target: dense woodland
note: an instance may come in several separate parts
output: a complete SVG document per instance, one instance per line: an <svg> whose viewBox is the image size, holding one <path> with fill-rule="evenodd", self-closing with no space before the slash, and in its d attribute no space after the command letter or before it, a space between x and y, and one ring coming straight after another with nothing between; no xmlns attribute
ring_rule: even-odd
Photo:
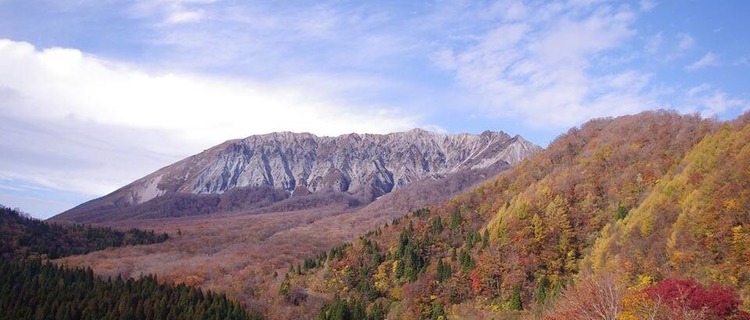
<svg viewBox="0 0 750 320"><path fill-rule="evenodd" d="M109 247L117 247L127 245L152 244L166 241L169 237L166 233L156 234L152 231L145 231L137 229L132 229L125 232L106 228L78 225L51 224L35 219L20 211L0 206L0 256L5 259L35 257L54 259L66 256L83 254Z"/></svg>
<svg viewBox="0 0 750 320"><path fill-rule="evenodd" d="M200 289L183 285L175 285L159 284L155 276L146 276L137 280L131 279L125 280L121 278L104 280L96 277L91 269L69 269L37 261L13 262L2 260L0 266L0 319L90 319L94 320L119 319L250 319L238 303L228 300L226 296L209 292L204 294Z"/></svg>
<svg viewBox="0 0 750 320"><path fill-rule="evenodd" d="M256 315L250 317L237 302L231 301L224 294L205 293L200 289L183 285L160 284L155 276L148 275L137 279L99 279L91 269L68 268L55 265L45 260L75 254L81 254L110 247L163 242L168 239L167 234L157 234L136 229L125 232L91 226L50 224L31 218L17 210L0 206L0 308L0 319L203 319L240 319L261 318Z"/></svg>
<svg viewBox="0 0 750 320"><path fill-rule="evenodd" d="M750 302L750 142L750 114L730 123L667 112L648 112L640 115L594 120L557 138L547 149L483 185L440 206L422 209L365 235L353 243L290 270L282 282L282 293L292 305L304 299L305 290L330 294L336 298L320 310L319 319L348 319L353 312L360 315L383 314L402 319L442 319L447 317L581 319L749 319Z"/></svg>

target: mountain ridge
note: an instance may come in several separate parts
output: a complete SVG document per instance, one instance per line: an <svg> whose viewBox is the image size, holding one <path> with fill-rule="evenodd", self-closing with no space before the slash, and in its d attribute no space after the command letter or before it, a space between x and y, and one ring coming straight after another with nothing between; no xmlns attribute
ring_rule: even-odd
<svg viewBox="0 0 750 320"><path fill-rule="evenodd" d="M90 201L52 218L52 220L70 220L78 222L91 222L97 211L137 207L158 198L175 198L169 205L181 207L203 206L206 201L213 207L222 202L226 192L236 190L234 198L258 196L276 203L284 198L310 194L347 193L365 205L385 194L414 182L429 178L440 179L452 174L487 168L498 163L512 165L542 149L518 135L512 137L504 132L485 131L479 134L450 134L430 132L422 129L413 129L409 131L385 134L349 134L332 137L318 136L308 133L277 132L230 140L162 168L101 198ZM247 209L246 205L233 206L232 210ZM199 213L209 212L215 209L197 209Z"/></svg>

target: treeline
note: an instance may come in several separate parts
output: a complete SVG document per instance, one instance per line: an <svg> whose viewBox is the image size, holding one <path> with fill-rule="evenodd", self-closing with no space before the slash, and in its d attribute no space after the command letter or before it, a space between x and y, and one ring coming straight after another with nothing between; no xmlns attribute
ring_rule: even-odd
<svg viewBox="0 0 750 320"><path fill-rule="evenodd" d="M35 260L23 261L9 261L2 259L0 265L0 319L79 319L84 320L131 319L251 319L236 302L230 301L224 294L205 293L200 289L183 285L159 284L155 276L146 276L137 280L120 278L103 280L95 276L91 269L70 269Z"/></svg>
<svg viewBox="0 0 750 320"><path fill-rule="evenodd" d="M168 237L167 233L157 234L152 231L145 231L137 229L132 229L125 232L106 228L78 225L51 224L31 217L19 211L0 205L0 257L7 259L35 257L54 259L71 255L77 255L112 247L158 243L166 241Z"/></svg>

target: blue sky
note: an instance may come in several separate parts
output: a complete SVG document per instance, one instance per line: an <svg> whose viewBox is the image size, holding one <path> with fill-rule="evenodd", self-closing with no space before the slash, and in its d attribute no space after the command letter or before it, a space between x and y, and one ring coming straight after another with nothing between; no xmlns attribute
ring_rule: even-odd
<svg viewBox="0 0 750 320"><path fill-rule="evenodd" d="M750 1L732 1L372 1L80 0L62 1L0 0L0 121L4 122L0 143L0 203L21 208L38 217L47 217L112 191L163 166L229 139L276 131L306 131L326 136L355 132L385 133L418 127L451 133L499 130L520 135L543 146L568 129L596 117L623 115L661 108L730 120L750 108L748 72L750 68Z"/></svg>

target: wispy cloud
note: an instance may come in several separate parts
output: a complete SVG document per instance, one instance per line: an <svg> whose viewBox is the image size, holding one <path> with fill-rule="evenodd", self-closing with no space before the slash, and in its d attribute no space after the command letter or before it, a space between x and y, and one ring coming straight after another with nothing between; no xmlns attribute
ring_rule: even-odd
<svg viewBox="0 0 750 320"><path fill-rule="evenodd" d="M680 108L684 112L698 112L705 117L712 117L723 113L731 109L746 110L750 107L750 102L742 99L731 97L725 92L719 89L714 88L706 82L697 86L687 89L685 93L684 105Z"/></svg>
<svg viewBox="0 0 750 320"><path fill-rule="evenodd" d="M155 45L172 49L169 63L193 67L222 68L263 73L267 76L279 76L287 73L312 72L355 72L389 69L403 57L414 51L416 43L409 36L412 31L410 27L398 28L405 22L383 9L365 4L344 6L324 1L306 6L301 11L300 4L260 2L244 5L233 3L210 2L196 3L181 1L167 1L157 6L147 0L139 3L131 10L136 14L147 18L140 22L143 28L150 31L146 40Z"/></svg>
<svg viewBox="0 0 750 320"><path fill-rule="evenodd" d="M626 7L592 7L583 2L564 5L553 3L531 8L538 14L521 22L510 22L501 24L481 35L470 46L458 46L440 49L433 57L435 63L456 73L457 78L466 86L481 93L484 97L487 105L486 111L496 116L521 118L532 126L569 126L591 117L634 112L645 108L647 96L641 92L649 81L649 75L632 70L610 67L608 72L603 72L598 66L612 60L610 55L606 60L602 55L615 54L619 46L635 34L632 25L635 14Z"/></svg>
<svg viewBox="0 0 750 320"><path fill-rule="evenodd" d="M677 35L678 46L677 44L679 51L686 51L693 48L695 44L695 39L690 35L686 33L681 33Z"/></svg>
<svg viewBox="0 0 750 320"><path fill-rule="evenodd" d="M640 9L643 11L647 12L653 10L657 5L656 1L652 0L641 0L640 3Z"/></svg>
<svg viewBox="0 0 750 320"><path fill-rule="evenodd" d="M167 23L182 23L199 21L204 17L204 8L219 2L221 0L159 0L155 1L149 0L138 0L132 2L129 8L130 14L136 17L151 18Z"/></svg>
<svg viewBox="0 0 750 320"><path fill-rule="evenodd" d="M735 60L733 64L733 66L750 66L750 57L748 56L741 56L741 57Z"/></svg>
<svg viewBox="0 0 750 320"><path fill-rule="evenodd" d="M684 68L688 71L695 71L709 67L714 67L719 65L719 60L717 56L712 52L708 52L699 59Z"/></svg>
<svg viewBox="0 0 750 320"><path fill-rule="evenodd" d="M166 18L166 22L170 24L176 24L196 22L202 20L204 16L204 12L201 10L197 10L195 11L179 11L170 13L168 17Z"/></svg>

